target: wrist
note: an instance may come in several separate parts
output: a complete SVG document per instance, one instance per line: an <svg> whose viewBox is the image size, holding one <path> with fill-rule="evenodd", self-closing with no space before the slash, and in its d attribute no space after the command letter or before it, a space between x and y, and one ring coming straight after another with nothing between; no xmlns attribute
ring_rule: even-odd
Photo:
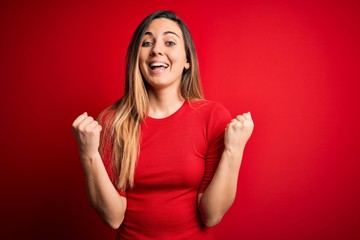
<svg viewBox="0 0 360 240"><path fill-rule="evenodd" d="M225 145L224 150L224 151L227 155L235 157L239 155L242 155L243 153L245 148L245 144L238 145L234 146L236 145L232 145L228 144L230 145Z"/></svg>
<svg viewBox="0 0 360 240"><path fill-rule="evenodd" d="M242 161L242 157L243 155L241 151L233 151L230 149L224 149L221 160L221 165L225 167L226 166L228 170L238 172L239 169Z"/></svg>
<svg viewBox="0 0 360 240"><path fill-rule="evenodd" d="M91 162L98 160L96 159L101 159L99 151L90 152L86 151L80 151L80 158L83 163L93 163Z"/></svg>

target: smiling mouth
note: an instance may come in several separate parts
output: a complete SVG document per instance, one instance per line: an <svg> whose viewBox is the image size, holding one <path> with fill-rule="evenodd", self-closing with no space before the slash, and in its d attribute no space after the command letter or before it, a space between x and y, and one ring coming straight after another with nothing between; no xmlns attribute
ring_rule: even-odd
<svg viewBox="0 0 360 240"><path fill-rule="evenodd" d="M153 70L157 68L165 68L165 69L169 67L169 65L165 63L157 62L153 62L155 63L151 63L149 66L151 70Z"/></svg>

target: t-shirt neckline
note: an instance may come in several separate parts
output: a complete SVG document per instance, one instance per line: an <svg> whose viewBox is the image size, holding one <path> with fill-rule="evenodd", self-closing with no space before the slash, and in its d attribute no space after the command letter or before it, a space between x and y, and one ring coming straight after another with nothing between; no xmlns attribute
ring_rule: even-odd
<svg viewBox="0 0 360 240"><path fill-rule="evenodd" d="M149 123L163 123L168 122L180 115L187 107L189 103L188 104L188 100L185 100L180 107L180 108L175 111L175 112L168 116L163 118L154 118L150 116L147 116L145 119L146 122Z"/></svg>

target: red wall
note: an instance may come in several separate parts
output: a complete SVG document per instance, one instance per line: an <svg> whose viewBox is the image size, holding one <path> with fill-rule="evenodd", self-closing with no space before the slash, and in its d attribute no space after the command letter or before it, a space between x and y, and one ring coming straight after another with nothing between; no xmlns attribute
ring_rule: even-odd
<svg viewBox="0 0 360 240"><path fill-rule="evenodd" d="M221 223L214 228L217 239L328 239L360 239L360 144L359 109L360 71L360 4L355 1L342 1L317 3L300 1L225 1L183 1L139 1L96 3L50 3L46 1L27 3L0 3L0 14L1 144L0 188L1 200L1 239L113 239L115 232L104 225L88 203L76 146L71 130L71 123L78 114L87 111L94 116L120 96L123 88L124 54L132 32L145 15L157 9L173 9L183 18L191 30L198 51L205 94L207 98L223 103L234 115L251 110L255 123L255 130L246 150L240 174L236 201Z"/></svg>

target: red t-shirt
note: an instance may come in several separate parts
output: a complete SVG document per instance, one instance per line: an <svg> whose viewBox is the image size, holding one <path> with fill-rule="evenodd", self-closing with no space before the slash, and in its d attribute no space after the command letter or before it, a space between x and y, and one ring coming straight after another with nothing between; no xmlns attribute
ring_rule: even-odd
<svg viewBox="0 0 360 240"><path fill-rule="evenodd" d="M224 148L224 129L231 119L229 111L219 104L205 100L192 102L185 101L181 108L173 114L163 119L155 119L148 116L141 125L141 133L140 154L135 171L134 188L128 189L126 193L118 192L127 198L127 208L125 214L125 218L118 231L118 239L213 239L211 231L202 224L197 206L197 196L199 192L204 192L216 170Z"/></svg>

